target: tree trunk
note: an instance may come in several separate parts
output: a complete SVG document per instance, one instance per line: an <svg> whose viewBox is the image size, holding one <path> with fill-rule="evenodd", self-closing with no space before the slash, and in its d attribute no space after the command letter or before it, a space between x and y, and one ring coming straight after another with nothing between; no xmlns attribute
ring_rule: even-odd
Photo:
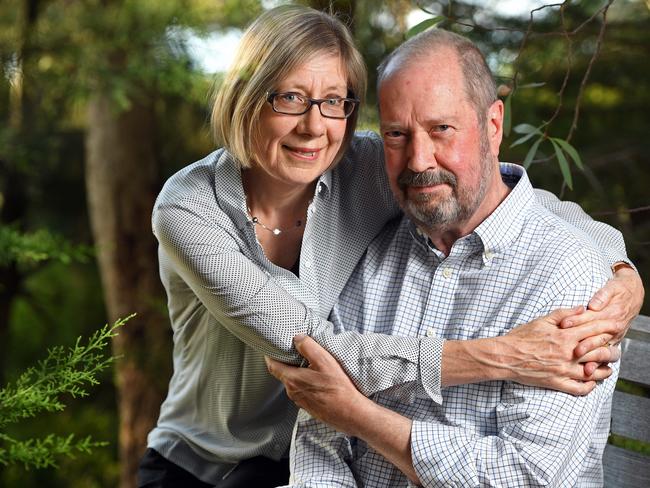
<svg viewBox="0 0 650 488"><path fill-rule="evenodd" d="M154 148L153 113L148 105L136 102L127 110L120 113L105 93L95 93L88 104L88 125L86 143L86 185L91 223L98 259L109 321L137 312L137 316L125 325L113 342L113 352L121 357L116 364L116 384L118 400L119 426L120 488L134 488L138 463L146 447L146 436L155 423L168 381L171 361L170 340L168 320L162 300L163 294L157 271L156 243L151 231L151 213L158 182L158 164Z"/></svg>

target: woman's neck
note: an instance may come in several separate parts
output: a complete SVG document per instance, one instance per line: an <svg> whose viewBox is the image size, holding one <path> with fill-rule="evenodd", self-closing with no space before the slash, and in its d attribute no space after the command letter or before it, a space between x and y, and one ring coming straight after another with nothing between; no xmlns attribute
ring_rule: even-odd
<svg viewBox="0 0 650 488"><path fill-rule="evenodd" d="M287 184L269 175L259 168L251 168L242 171L242 181L247 200L247 205L250 218L256 223L255 228L257 239L267 258L276 265L290 270L299 258L302 240L307 218L307 209L314 192L315 182L305 185Z"/></svg>
<svg viewBox="0 0 650 488"><path fill-rule="evenodd" d="M290 220L294 218L296 214L304 214L314 193L316 182L303 185L283 182L271 176L261 169L254 167L242 170L242 181L248 207L268 216L284 217Z"/></svg>

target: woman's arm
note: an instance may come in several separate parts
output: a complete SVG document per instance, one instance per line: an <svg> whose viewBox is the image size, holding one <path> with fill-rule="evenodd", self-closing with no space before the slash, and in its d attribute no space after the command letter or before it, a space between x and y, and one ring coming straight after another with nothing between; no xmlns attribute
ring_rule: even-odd
<svg viewBox="0 0 650 488"><path fill-rule="evenodd" d="M295 334L311 334L342 364L359 389L367 395L398 384L409 383L412 392L420 382L432 398L438 396L441 385L481 381L487 378L511 373L516 370L493 360L495 348L506 344L446 344L443 364L442 341L435 338L403 338L376 334L364 335L353 332L335 335L332 325L292 296L265 271L243 254L232 233L241 232L217 205L213 195L192 187L179 197L177 193L168 198L159 199L153 215L153 227L160 244L161 270L165 262L191 289L198 299L219 322L241 340L267 355L288 363L298 364L303 360L293 346L292 339ZM542 353L534 347L516 349L510 345L510 349L520 351L519 363L532 365ZM539 370L530 372L546 376L558 373L558 368L552 369L539 362ZM451 367L449 361L458 361L468 365L471 360L480 362L481 368ZM564 370L565 379L581 380L585 377L568 376L574 372L568 366ZM450 371L463 371L464 377L455 379ZM512 379L526 381L526 375L520 373ZM218 225L221 219L230 225Z"/></svg>
<svg viewBox="0 0 650 488"><path fill-rule="evenodd" d="M571 327L598 321L606 321L610 326L607 331L583 340L575 351L575 355L582 356L587 352L609 342L614 343L620 342L629 328L632 320L638 315L644 300L644 288L641 280L626 254L625 244L621 233L607 224L593 220L580 206L573 202L560 201L554 194L544 190L536 189L536 196L539 202L552 212L588 235L596 243L605 259L614 271L613 276L604 287L595 294L588 306L588 312L579 316L564 319L561 327ZM588 373L597 366L592 363L587 368Z"/></svg>
<svg viewBox="0 0 650 488"><path fill-rule="evenodd" d="M339 361L360 390L367 395L404 383L412 384L412 391L419 382L432 398L439 398L440 386L450 384L467 383L506 377L531 384L556 388L573 393L583 393L585 386L578 381L585 379L562 349L546 362L538 360L549 353L547 348L520 337L513 339L518 348L510 347L518 352L517 363L524 365L518 371L515 364L504 364L499 347L508 345L492 339L466 343L447 342L442 355L442 341L435 338L411 338L373 334L361 334L350 331L335 335L331 323L323 319L289 294L267 273L245 256L227 231L215 225L200 209L192 209L183 203L156 207L153 218L153 226L161 248L161 259L166 259L192 290L200 301L219 322L241 340L266 355L291 364L300 364L302 358L293 346L293 337L298 334L310 334ZM556 379L549 385L549 376Z"/></svg>

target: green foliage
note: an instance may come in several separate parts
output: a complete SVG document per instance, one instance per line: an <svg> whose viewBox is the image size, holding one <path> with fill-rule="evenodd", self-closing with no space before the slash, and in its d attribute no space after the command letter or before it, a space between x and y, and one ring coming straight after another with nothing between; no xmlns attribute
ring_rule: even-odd
<svg viewBox="0 0 650 488"><path fill-rule="evenodd" d="M406 40L424 31L435 27L447 18L443 16L436 16L425 20L412 27L406 34Z"/></svg>
<svg viewBox="0 0 650 488"><path fill-rule="evenodd" d="M62 455L74 458L75 453L91 454L93 448L102 447L107 443L93 441L90 437L75 439L73 433L66 437L58 436L51 434L42 439L30 439L26 441L18 441L0 432L0 441L6 448L0 448L0 464L7 465L15 463L22 463L26 470L32 467L39 469L50 467L57 467L55 460Z"/></svg>
<svg viewBox="0 0 650 488"><path fill-rule="evenodd" d="M514 141L510 146L511 148L524 143L537 136L527 153L522 164L528 169L538 151L540 144L545 141L550 141L554 150L564 181L569 188L573 190L573 181L568 160L566 154L580 170L584 171L584 167L581 159L575 148L567 141L563 139L555 137L548 137L541 129L545 126L536 127L530 124L522 123L514 127L513 131L518 134L523 134L523 136Z"/></svg>
<svg viewBox="0 0 650 488"><path fill-rule="evenodd" d="M17 230L15 226L0 226L0 266L5 266L14 262L20 265L31 265L48 260L58 261L65 264L73 262L86 262L92 254L92 248L84 245L74 245L67 241L61 236L44 229L39 230L29 233L23 233Z"/></svg>
<svg viewBox="0 0 650 488"><path fill-rule="evenodd" d="M88 387L99 384L98 375L114 362L114 357L105 355L104 351L112 337L117 336L117 329L134 315L117 321L111 326L107 325L93 334L85 345L79 337L71 349L58 346L50 349L45 359L38 362L36 366L28 368L13 384L9 384L0 390L0 464L6 465L21 463L27 468L31 467L40 468L56 465L56 458L62 455L74 457L75 452L88 453L93 448L106 445L105 443L93 441L90 437L75 439L75 435L61 436L51 434L39 439L17 440L5 433L8 426L33 417L42 412L61 412L65 407L62 397L67 394L74 398L88 396Z"/></svg>

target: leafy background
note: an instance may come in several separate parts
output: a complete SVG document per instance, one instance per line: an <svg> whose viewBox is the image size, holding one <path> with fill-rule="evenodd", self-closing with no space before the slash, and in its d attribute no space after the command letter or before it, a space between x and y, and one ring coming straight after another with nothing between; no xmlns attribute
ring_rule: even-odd
<svg viewBox="0 0 650 488"><path fill-rule="evenodd" d="M89 134L106 127L88 109L100 96L114 127L120 127L119 115L147 111L147 131L135 142L117 138L115 152L151 148L151 180L154 193L169 175L213 150L208 125L208 92L221 76L205 73L189 48L193 37L242 28L265 8L284 2L211 0L1 0L0 13L0 225L0 379L11 381L57 344L73 345L79 335L89 336L103 324L115 320L116 310L98 265L97 234L92 233L88 203ZM567 152L573 187L568 187L551 143L541 142L529 170L535 184L580 203L589 214L622 230L631 256L644 278L650 276L650 175L647 107L650 101L650 66L646 61L650 35L650 4L646 1L575 1L537 11L523 51L521 47L530 20L528 15L516 17L497 15L496 2L431 2L350 0L302 2L318 8L333 8L347 19L369 66L371 88L362 116L362 127L376 128L374 70L379 61L406 37L408 14L422 6L440 26L468 35L482 47L506 94L516 86L510 98L512 125L539 127L545 136L568 139L584 74L597 48L603 17L596 14L610 2L602 46L583 89L578 120L570 141L579 153L585 171L579 170ZM57 468L25 470L22 465L0 466L0 486L69 487L133 486L129 468L119 462L118 394L124 373L117 368L84 398L68 402L68 409L7 427L5 433L20 438L74 434L109 442L89 455L59 458ZM147 323L137 318L123 327L131 348L127 357L143 355L133 364L152 380L153 395L163 395L171 364L168 345L170 336L162 295L154 292L145 305L153 310ZM138 207L138 188L121 191L119 185L99 203L109 209L92 217L95 225L119 206L128 209ZM535 138L511 147L520 134L512 132L502 146L502 160L523 162ZM121 272L115 286L127 290L139 284ZM153 410L135 421L148 425L158 414ZM128 168L114 166L117 171L139 171L137 163ZM139 306L124 305L127 313L141 311ZM531 2L530 10L551 2ZM134 446L122 446L123 452L136 452ZM149 228L142 227L143 238L150 238ZM117 344L116 351L122 354L127 346ZM149 342L141 341L145 329Z"/></svg>

